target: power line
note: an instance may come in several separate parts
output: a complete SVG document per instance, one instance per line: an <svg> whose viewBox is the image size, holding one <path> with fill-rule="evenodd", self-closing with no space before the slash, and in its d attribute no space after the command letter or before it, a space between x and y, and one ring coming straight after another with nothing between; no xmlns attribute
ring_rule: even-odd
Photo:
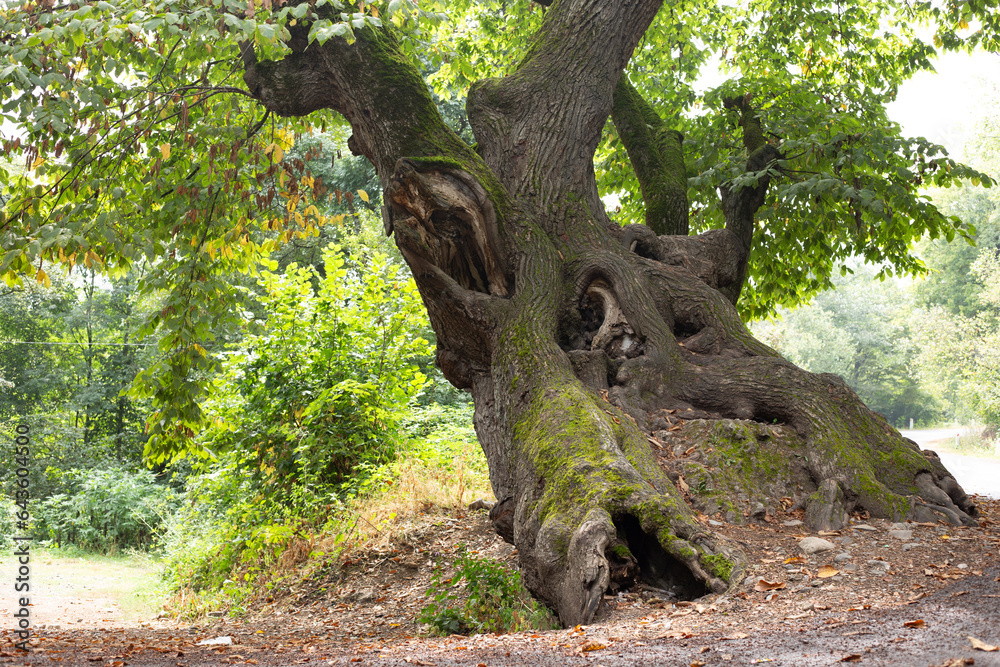
<svg viewBox="0 0 1000 667"><path fill-rule="evenodd" d="M157 343L81 343L59 342L20 341L2 341L2 344L21 345L40 345L61 346L84 347L109 346L127 347L132 346L157 346Z"/></svg>

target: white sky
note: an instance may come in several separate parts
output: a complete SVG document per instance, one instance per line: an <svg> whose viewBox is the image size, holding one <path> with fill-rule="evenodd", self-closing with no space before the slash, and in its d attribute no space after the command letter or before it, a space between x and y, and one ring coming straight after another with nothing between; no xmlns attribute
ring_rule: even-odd
<svg viewBox="0 0 1000 667"><path fill-rule="evenodd" d="M984 53L973 54L950 53L942 56L935 62L936 72L921 72L901 86L897 100L888 106L889 117L901 124L906 136L921 136L945 146L953 158L961 159L963 147L979 119L987 113L995 113L1000 102L1000 54Z"/></svg>

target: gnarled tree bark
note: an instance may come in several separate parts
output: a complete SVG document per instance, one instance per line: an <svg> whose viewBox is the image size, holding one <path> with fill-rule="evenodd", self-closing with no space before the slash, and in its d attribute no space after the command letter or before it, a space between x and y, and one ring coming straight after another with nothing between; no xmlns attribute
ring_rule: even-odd
<svg viewBox="0 0 1000 667"><path fill-rule="evenodd" d="M528 589L552 605L565 625L586 622L596 615L606 590L631 585L636 578L689 599L739 582L745 559L737 546L705 529L690 506L739 521L754 504L792 496L804 507L811 527L837 528L855 508L882 516L972 521L976 510L938 461L923 456L836 378L811 375L786 362L747 333L733 306L743 282L752 235L736 212L732 228L686 237L686 202L652 218L652 227L616 228L604 212L594 176L593 153L619 93L615 122L628 123L629 107L646 104L619 81L631 53L661 5L658 0L561 0L548 8L542 28L513 75L478 82L469 93L468 114L478 142L475 152L445 126L415 68L403 57L389 28L360 30L353 45L339 39L307 46L304 27L293 28L293 53L280 62L260 62L245 52L246 82L260 101L273 112L290 116L328 107L341 113L353 126L352 148L374 163L385 191L385 222L412 269L438 338L438 363L451 383L470 390L475 400L475 423L498 502L490 515L500 535L516 545ZM630 153L659 156L656 160L634 157L638 176L680 186L676 173L666 178L655 169L684 167L679 138L657 132L643 140L640 128ZM758 189L728 192L741 216L761 195ZM674 483L686 477L688 497Z"/></svg>

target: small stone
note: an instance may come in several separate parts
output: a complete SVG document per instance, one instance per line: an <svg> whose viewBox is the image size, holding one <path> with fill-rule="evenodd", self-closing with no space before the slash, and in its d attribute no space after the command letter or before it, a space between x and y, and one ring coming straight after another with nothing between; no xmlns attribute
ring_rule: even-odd
<svg viewBox="0 0 1000 667"><path fill-rule="evenodd" d="M911 540L913 534L911 530L905 530L893 529L888 532L889 536L903 541Z"/></svg>
<svg viewBox="0 0 1000 667"><path fill-rule="evenodd" d="M358 602L369 602L373 600L375 596L374 593L374 589L370 588L366 588L356 591L351 597L352 600Z"/></svg>
<svg viewBox="0 0 1000 667"><path fill-rule="evenodd" d="M716 520L711 520L711 518L708 522L709 525L715 527L720 527L724 525L724 523Z"/></svg>
<svg viewBox="0 0 1000 667"><path fill-rule="evenodd" d="M965 563L961 563L957 565L958 570L959 569L961 569L963 570L968 568L968 565Z"/></svg>
<svg viewBox="0 0 1000 667"><path fill-rule="evenodd" d="M887 572L891 568L890 563L885 561L875 560L870 560L865 563L871 569L876 570L880 569Z"/></svg>
<svg viewBox="0 0 1000 667"><path fill-rule="evenodd" d="M487 499L479 498L467 506L470 511L483 510L491 510L495 503L485 500Z"/></svg>
<svg viewBox="0 0 1000 667"><path fill-rule="evenodd" d="M848 552L841 552L834 556L834 561L839 563L852 559L852 554Z"/></svg>
<svg viewBox="0 0 1000 667"><path fill-rule="evenodd" d="M865 524L858 524L851 527L857 530L871 532L876 532L878 529L872 526Z"/></svg>
<svg viewBox="0 0 1000 667"><path fill-rule="evenodd" d="M813 554L831 550L835 548L834 544L821 538L809 536L799 542L799 547L805 554Z"/></svg>
<svg viewBox="0 0 1000 667"><path fill-rule="evenodd" d="M803 522L800 520L790 520L782 522L785 527L795 527L803 525Z"/></svg>
<svg viewBox="0 0 1000 667"><path fill-rule="evenodd" d="M847 546L853 544L853 540L848 536L844 536L837 538L836 542L842 545Z"/></svg>
<svg viewBox="0 0 1000 667"><path fill-rule="evenodd" d="M749 576L744 579L743 584L745 586L750 586L755 585L758 580L758 578L751 576Z"/></svg>
<svg viewBox="0 0 1000 667"><path fill-rule="evenodd" d="M902 547L904 551L908 551L914 548L920 547L922 545L919 543L910 542L912 543L907 543L902 546Z"/></svg>
<svg viewBox="0 0 1000 667"><path fill-rule="evenodd" d="M810 581L809 585L813 587L818 587L824 584L824 581L821 579L812 579L814 580Z"/></svg>
<svg viewBox="0 0 1000 667"><path fill-rule="evenodd" d="M909 530L910 528L908 524L899 522L891 524L889 530Z"/></svg>
<svg viewBox="0 0 1000 667"><path fill-rule="evenodd" d="M803 584L799 584L791 589L791 593L800 593L804 591L808 588L807 586Z"/></svg>
<svg viewBox="0 0 1000 667"><path fill-rule="evenodd" d="M855 572L857 569L857 565L852 563L848 563L841 565L841 571L846 573L849 572Z"/></svg>
<svg viewBox="0 0 1000 667"><path fill-rule="evenodd" d="M217 611L211 611L207 612L207 616L210 617L219 618L223 616L224 612L220 610L215 610Z"/></svg>

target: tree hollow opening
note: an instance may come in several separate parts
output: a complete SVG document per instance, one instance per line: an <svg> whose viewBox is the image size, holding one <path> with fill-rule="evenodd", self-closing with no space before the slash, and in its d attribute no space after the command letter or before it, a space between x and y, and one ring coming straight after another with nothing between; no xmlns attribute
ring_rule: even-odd
<svg viewBox="0 0 1000 667"><path fill-rule="evenodd" d="M698 580L684 563L667 552L656 537L645 532L636 518L626 514L612 518L617 530L617 540L605 550L611 570L611 590L627 590L639 582L667 600L694 600L711 592L704 583Z"/></svg>

